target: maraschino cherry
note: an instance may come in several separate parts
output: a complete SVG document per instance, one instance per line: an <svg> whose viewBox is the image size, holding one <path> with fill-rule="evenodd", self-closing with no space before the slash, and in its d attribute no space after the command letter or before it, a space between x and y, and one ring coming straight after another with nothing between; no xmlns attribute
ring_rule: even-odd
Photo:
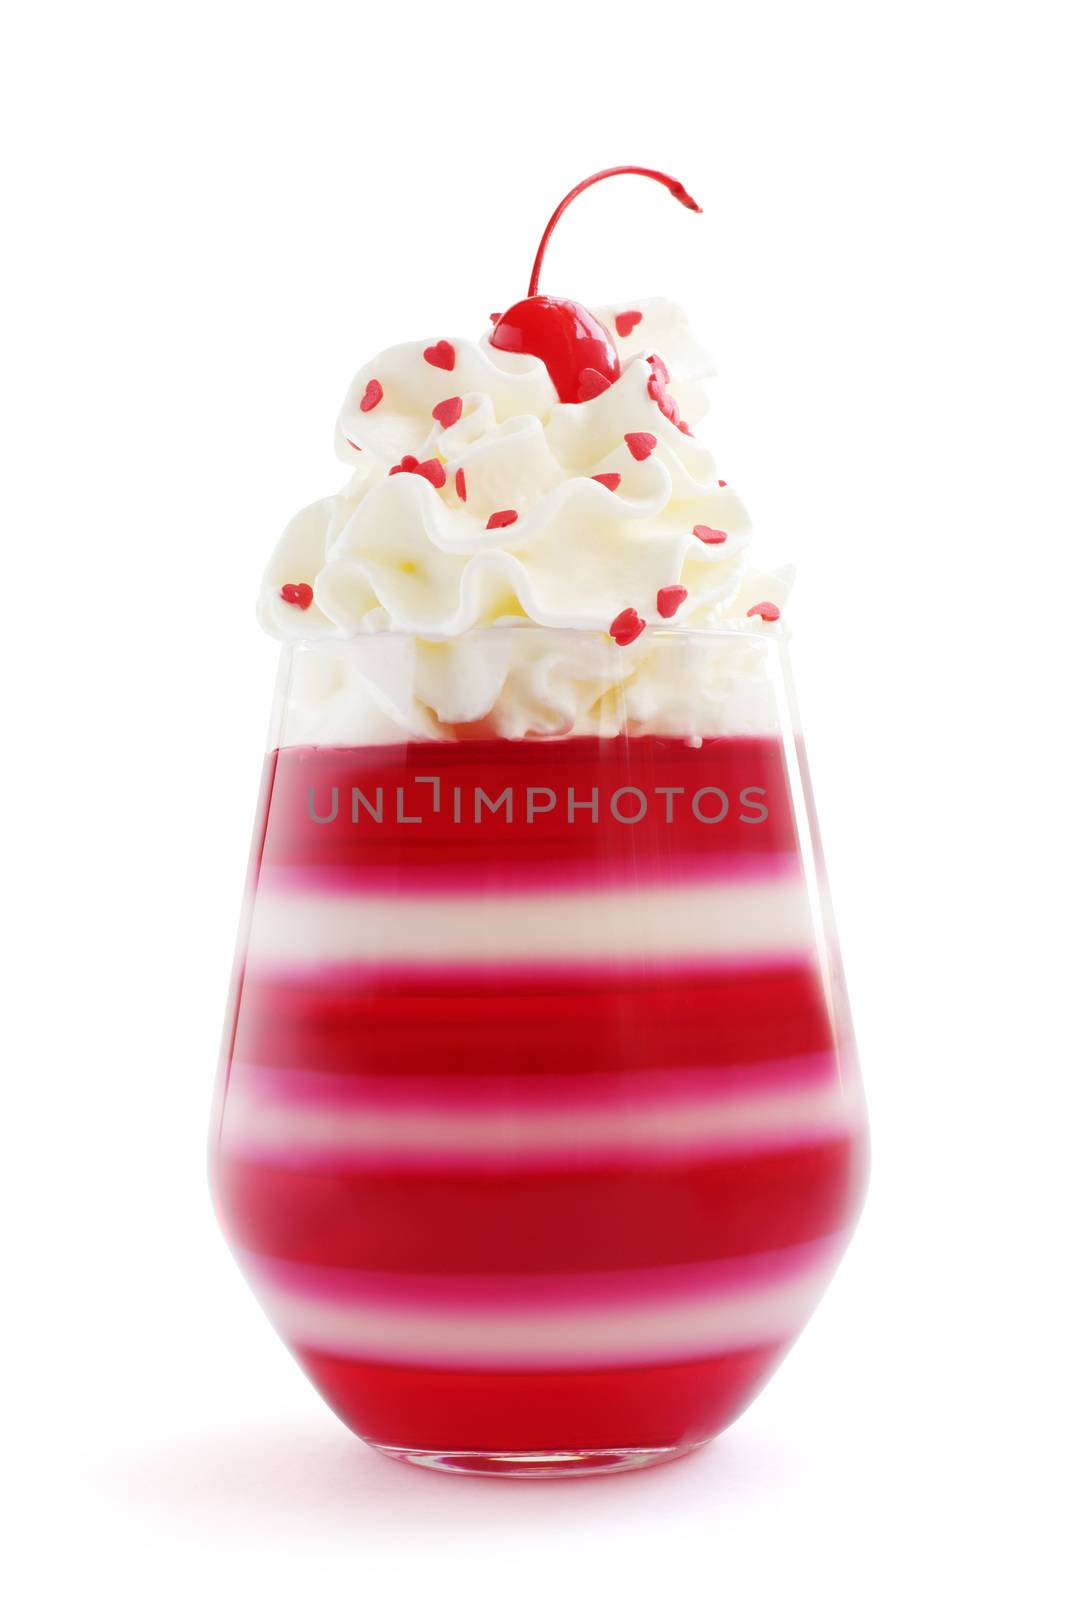
<svg viewBox="0 0 1067 1600"><path fill-rule="evenodd" d="M497 318L490 342L497 349L540 357L544 363L562 403L576 403L591 399L614 383L621 373L617 349L609 330L584 307L573 301L538 294L540 274L547 244L563 212L581 192L607 177L632 174L650 178L664 185L674 197L691 210L702 210L679 181L651 168L622 166L600 171L575 186L558 205L545 228L534 262L527 296Z"/></svg>

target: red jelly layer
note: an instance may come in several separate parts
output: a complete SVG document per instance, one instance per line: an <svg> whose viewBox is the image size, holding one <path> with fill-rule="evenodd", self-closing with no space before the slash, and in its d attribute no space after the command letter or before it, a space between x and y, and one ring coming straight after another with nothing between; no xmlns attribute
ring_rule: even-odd
<svg viewBox="0 0 1067 1600"><path fill-rule="evenodd" d="M639 739L497 742L421 743L354 750L297 746L277 752L263 856L264 866L361 868L381 874L398 865L407 873L437 867L452 872L462 865L473 888L495 863L585 866L617 861L651 868L671 859L705 861L711 856L793 854L798 845L784 746L772 738L718 738L693 749L683 741L648 737ZM505 805L489 809L510 788L511 822ZM588 805L597 790L596 816Z"/></svg>
<svg viewBox="0 0 1067 1600"><path fill-rule="evenodd" d="M719 1156L701 1164L547 1172L522 1169L492 1177L449 1172L439 1175L296 1171L221 1156L216 1163L217 1200L231 1245L266 1256L317 1265L411 1272L532 1272L591 1271L703 1261L789 1247L840 1232L854 1217L865 1179L866 1157L862 1142L851 1136L812 1146L731 1157Z"/></svg>
<svg viewBox="0 0 1067 1600"><path fill-rule="evenodd" d="M544 1450L656 1449L703 1442L729 1425L761 1388L785 1353L786 1345L772 1345L677 1365L597 1371L478 1374L379 1366L297 1349L297 1359L337 1415L360 1436L376 1444L411 1449L436 1448L430 1441L448 1441L448 1451L520 1452Z"/></svg>
<svg viewBox="0 0 1067 1600"><path fill-rule="evenodd" d="M618 1072L628 1068L729 1066L809 1055L834 1049L835 1037L820 974L805 961L792 966L715 974L637 973L623 987L585 976L518 979L509 971L439 980L431 973L394 981L371 974L359 989L330 988L316 983L245 981L234 1058L260 1066L337 1073L491 1073L506 1070L511 1073Z"/></svg>

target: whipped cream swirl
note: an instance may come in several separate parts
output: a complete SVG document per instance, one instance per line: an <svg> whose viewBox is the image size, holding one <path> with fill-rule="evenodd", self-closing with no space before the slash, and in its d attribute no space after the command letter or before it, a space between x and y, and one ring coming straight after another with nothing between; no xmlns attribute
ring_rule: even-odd
<svg viewBox="0 0 1067 1600"><path fill-rule="evenodd" d="M258 615L269 632L288 642L336 641L385 632L407 636L431 666L423 704L433 725L483 719L506 694L508 671L472 674L486 691L472 693L466 653L440 647L505 623L553 630L552 655L561 682L559 630L593 630L611 651L625 650L631 675L642 665L651 683L661 675L653 664L658 629L708 628L759 634L777 626L774 618L788 586L788 574L755 575L746 566L751 527L743 504L689 430L707 411L706 382L714 370L677 306L657 299L597 310L598 317L616 336L622 368L617 382L583 403L562 404L540 359L496 349L488 339L430 338L390 348L364 367L352 383L336 427L336 452L353 470L343 490L300 511L285 530L263 576ZM527 716L505 717L507 735L566 730L574 714L555 704ZM521 647L525 659L538 650L532 639ZM463 684L462 705L448 688ZM642 641L639 621L652 625Z"/></svg>

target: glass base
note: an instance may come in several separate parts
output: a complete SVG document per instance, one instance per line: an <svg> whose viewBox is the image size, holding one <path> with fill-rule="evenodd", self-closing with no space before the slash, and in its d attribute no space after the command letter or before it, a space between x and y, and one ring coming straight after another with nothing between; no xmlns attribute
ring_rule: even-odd
<svg viewBox="0 0 1067 1600"><path fill-rule="evenodd" d="M458 1474L521 1478L564 1478L631 1471L677 1459L701 1448L705 1440L693 1444L653 1449L629 1448L570 1451L502 1452L459 1451L448 1453L375 1444L374 1448L393 1459L432 1470Z"/></svg>

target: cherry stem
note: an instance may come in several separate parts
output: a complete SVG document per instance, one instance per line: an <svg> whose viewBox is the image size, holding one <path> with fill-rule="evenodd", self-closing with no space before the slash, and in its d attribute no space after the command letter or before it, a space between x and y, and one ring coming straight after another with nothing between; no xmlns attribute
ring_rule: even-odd
<svg viewBox="0 0 1067 1600"><path fill-rule="evenodd" d="M681 182L658 170L634 166L620 166L600 171L582 181L571 190L559 204L549 220L541 239L533 265L528 292L530 298L537 294L541 270L547 245L563 213L576 197L591 186L607 178L622 175L636 175L651 179L664 185L674 198L691 210L701 212L702 208L689 194Z"/></svg>

